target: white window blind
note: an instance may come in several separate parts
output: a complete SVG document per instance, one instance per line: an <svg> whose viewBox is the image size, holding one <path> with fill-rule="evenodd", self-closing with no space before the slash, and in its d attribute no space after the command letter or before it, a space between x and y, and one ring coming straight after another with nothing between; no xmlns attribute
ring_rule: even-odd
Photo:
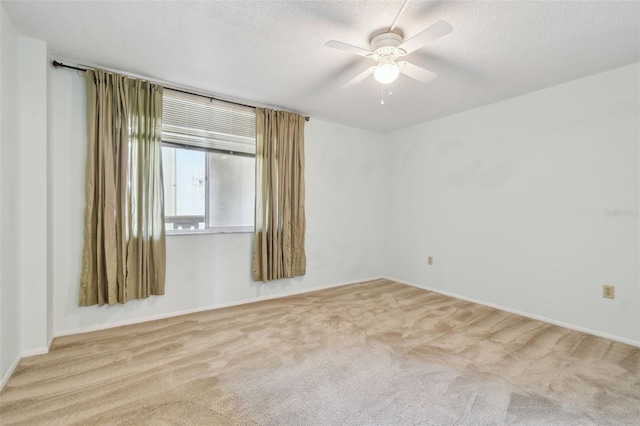
<svg viewBox="0 0 640 426"><path fill-rule="evenodd" d="M163 143L195 147L224 152L255 155L255 113L253 108L241 106L220 101L212 100L199 96L191 95L165 89L163 99L162 136Z"/></svg>

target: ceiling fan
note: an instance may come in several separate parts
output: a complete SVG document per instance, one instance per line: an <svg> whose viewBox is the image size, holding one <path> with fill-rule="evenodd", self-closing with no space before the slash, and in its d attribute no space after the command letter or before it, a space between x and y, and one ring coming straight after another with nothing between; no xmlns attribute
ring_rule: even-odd
<svg viewBox="0 0 640 426"><path fill-rule="evenodd" d="M451 25L441 20L428 27L413 37L405 41L401 35L394 31L396 24L406 5L408 0L405 0L391 27L386 32L377 35L370 40L370 50L333 40L326 42L325 46L351 53L371 59L377 63L364 71L346 83L341 87L348 88L362 81L373 74L374 78L382 84L388 84L394 81L401 73L422 83L428 83L438 75L433 72L399 59L448 34L452 31Z"/></svg>

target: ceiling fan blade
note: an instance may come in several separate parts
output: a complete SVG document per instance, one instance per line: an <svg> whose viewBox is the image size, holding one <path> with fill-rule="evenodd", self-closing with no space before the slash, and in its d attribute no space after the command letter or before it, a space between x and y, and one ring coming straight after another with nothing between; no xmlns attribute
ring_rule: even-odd
<svg viewBox="0 0 640 426"><path fill-rule="evenodd" d="M342 88L348 88L353 86L359 83L371 75L374 71L376 67L372 66L367 69L343 85Z"/></svg>
<svg viewBox="0 0 640 426"><path fill-rule="evenodd" d="M399 48L404 50L408 54L424 46L429 43L438 39L450 33L453 29L450 24L441 20L430 26L399 46Z"/></svg>
<svg viewBox="0 0 640 426"><path fill-rule="evenodd" d="M371 54L372 52L358 47L334 40L332 40L325 43L324 45L328 47L365 57Z"/></svg>
<svg viewBox="0 0 640 426"><path fill-rule="evenodd" d="M406 62L397 63L400 67L400 72L405 75L422 83L428 83L434 79L437 75L436 73Z"/></svg>

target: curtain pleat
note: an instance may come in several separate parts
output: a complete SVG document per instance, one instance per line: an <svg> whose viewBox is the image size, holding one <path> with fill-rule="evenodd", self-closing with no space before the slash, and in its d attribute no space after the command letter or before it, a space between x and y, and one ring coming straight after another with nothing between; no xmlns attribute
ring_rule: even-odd
<svg viewBox="0 0 640 426"><path fill-rule="evenodd" d="M306 228L304 202L304 117L293 113L256 108L256 202L254 242L252 271L254 280L268 281L304 275L306 271L306 257L304 245Z"/></svg>
<svg viewBox="0 0 640 426"><path fill-rule="evenodd" d="M80 306L122 303L132 299L164 294L165 254L164 211L161 160L162 87L102 70L90 70L86 72L89 143L87 157L86 199L83 259L80 296Z"/></svg>
<svg viewBox="0 0 640 426"><path fill-rule="evenodd" d="M131 214L128 219L127 271L129 284L127 294L128 299L139 298L164 294L165 270L165 243L164 206L161 161L161 149L162 89L158 86L139 80L133 80L131 84L130 108L131 160L129 166L131 186L127 201Z"/></svg>

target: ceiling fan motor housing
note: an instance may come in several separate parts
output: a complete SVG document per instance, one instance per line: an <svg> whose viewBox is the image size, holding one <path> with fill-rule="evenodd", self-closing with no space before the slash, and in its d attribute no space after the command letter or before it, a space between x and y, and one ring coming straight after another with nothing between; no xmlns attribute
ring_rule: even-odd
<svg viewBox="0 0 640 426"><path fill-rule="evenodd" d="M376 56L380 57L389 55L395 57L401 56L406 53L401 49L397 49L402 43L402 37L395 33L384 33L379 35L378 35L371 40L371 48L375 55Z"/></svg>

